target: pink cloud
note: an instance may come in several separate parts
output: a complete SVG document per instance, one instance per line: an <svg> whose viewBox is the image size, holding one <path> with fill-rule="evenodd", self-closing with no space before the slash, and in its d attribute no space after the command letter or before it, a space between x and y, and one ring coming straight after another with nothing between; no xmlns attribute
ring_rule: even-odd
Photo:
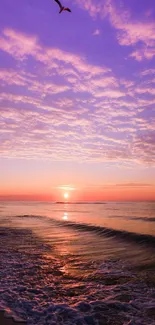
<svg viewBox="0 0 155 325"><path fill-rule="evenodd" d="M111 24L117 31L117 39L120 45L131 46L137 46L136 50L133 51L130 56L139 61L143 60L144 58L148 60L152 59L155 55L155 24L154 20L148 22L145 13L144 16L143 21L137 21L133 19L131 13L126 9L122 9L118 8L117 2L113 0L108 0L96 2L94 0L84 1L80 0L76 0L76 2L80 7L89 12L90 16L94 18L99 17L102 19L108 17ZM143 42L143 45L140 49L138 43Z"/></svg>
<svg viewBox="0 0 155 325"><path fill-rule="evenodd" d="M151 108L154 102L149 96L154 94L150 86L143 82L151 80L152 71L140 73L137 80L120 79L115 76L109 68L90 64L84 57L65 52L59 49L42 47L37 38L6 30L1 38L0 48L12 56L16 61L25 60L25 71L5 70L0 70L0 78L5 85L0 95L1 113L1 125L0 129L2 141L1 153L3 157L19 157L32 158L32 151L35 158L61 160L97 161L104 162L130 162L153 163L152 141L153 122L141 114L147 110L151 113ZM33 73L27 72L30 55L38 63L39 69ZM145 134L152 139L146 143ZM59 78L59 83L53 82ZM10 44L7 48L5 41ZM81 95L82 91L86 96ZM148 155L146 160L146 151ZM152 155L149 160L149 154Z"/></svg>
<svg viewBox="0 0 155 325"><path fill-rule="evenodd" d="M137 87L135 90L135 92L140 94L147 93L152 94L150 95L155 95L155 88L146 87L142 86L144 87Z"/></svg>
<svg viewBox="0 0 155 325"><path fill-rule="evenodd" d="M65 65L69 64L76 70L81 73L86 73L91 76L108 72L110 69L89 64L83 56L83 58L79 56L74 54L68 53L59 49L53 48L42 47L39 43L37 37L33 36L29 36L14 30L10 29L5 29L3 32L3 36L0 37L0 49L8 53L15 58L23 60L29 56L33 56L36 60L49 67L49 69L56 68L61 72L60 66L60 62L65 63Z"/></svg>
<svg viewBox="0 0 155 325"><path fill-rule="evenodd" d="M86 0L80 1L82 0L76 0L76 2L80 8L84 9L84 10L88 11L91 17L94 18L99 14L99 16L102 10L103 7L104 9L104 4L100 1L95 3L95 1L90 0Z"/></svg>
<svg viewBox="0 0 155 325"><path fill-rule="evenodd" d="M33 36L35 37L29 36L28 38L25 34L18 32L13 31L15 30L9 29L5 29L3 32L3 36L0 37L0 48L13 56L18 58L19 59L23 59L25 56L30 55L35 55L36 51L40 49L39 48L37 44L37 37Z"/></svg>
<svg viewBox="0 0 155 325"><path fill-rule="evenodd" d="M155 163L155 134L154 130L152 131L147 131L141 135L137 135L134 140L132 147L132 150L133 154L137 156L140 155L143 160L144 161L148 163Z"/></svg>
<svg viewBox="0 0 155 325"><path fill-rule="evenodd" d="M100 35L100 29L95 29L93 33L94 36L96 36Z"/></svg>
<svg viewBox="0 0 155 325"><path fill-rule="evenodd" d="M141 60L144 58L148 59L152 59L155 54L155 23L152 19L152 22L142 21L141 22L133 20L129 11L122 10L118 10L114 4L114 2L109 0L110 5L108 8L107 13L109 16L110 21L113 26L118 32L117 38L120 45L124 45L129 46L137 45L137 43L141 41L144 44L142 48L138 48L130 55L133 57L137 60Z"/></svg>
<svg viewBox="0 0 155 325"><path fill-rule="evenodd" d="M148 69L141 72L141 74L142 76L153 75L151 74L155 75L155 69Z"/></svg>
<svg viewBox="0 0 155 325"><path fill-rule="evenodd" d="M153 47L148 47L144 46L143 48L140 48L133 51L130 55L130 57L132 57L136 59L137 61L141 61L145 59L149 60L153 58L155 55L155 46Z"/></svg>
<svg viewBox="0 0 155 325"><path fill-rule="evenodd" d="M132 124L132 114L129 121L130 127L125 122L122 126L117 115L117 120L111 120L114 116L115 110L106 112L101 116L100 112L95 112L93 116L93 120L87 116L84 118L79 109L68 111L65 108L52 110L45 113L37 112L30 110L20 110L17 108L1 109L1 118L3 118L1 126L2 143L1 152L2 156L23 157L28 158L32 157L32 152L35 152L35 156L41 159L68 160L74 160L105 161L129 161L131 156L134 161L146 162L146 152L152 154L150 159L153 163L153 153L151 148L153 139L151 141L149 135L139 139L138 135L134 136L137 131ZM148 130L147 121L143 120L144 131ZM112 136L108 127L112 124L114 134ZM128 137L129 133L131 141L129 147ZM72 151L72 158L68 153ZM123 137L121 135L126 132ZM147 160L149 163L149 155ZM88 109L87 114L90 114Z"/></svg>
<svg viewBox="0 0 155 325"><path fill-rule="evenodd" d="M4 69L0 69L0 80L1 80L5 83L11 85L9 84L13 84L23 86L25 85L25 79L22 75L18 74L15 70L11 69L8 70Z"/></svg>
<svg viewBox="0 0 155 325"><path fill-rule="evenodd" d="M20 73L12 72L17 77L14 79L5 77L5 82L12 83L19 82L27 85L28 89L34 92L42 92L42 96L49 94L55 94L67 91L67 90L71 89L75 92L87 92L97 97L110 97L115 98L124 96L124 92L119 89L119 83L116 77L114 77L110 69L106 67L102 67L89 64L85 58L54 48L47 48L40 45L36 37L33 37L7 29L8 30L4 30L3 35L0 40L0 49L5 51L18 60L28 60L30 55L37 61L46 66L46 67L49 72L49 77L51 71L55 71L55 75L59 74L65 80L62 80L62 84L54 84L53 82L41 81L36 80L33 78ZM5 46L9 43L9 47Z"/></svg>

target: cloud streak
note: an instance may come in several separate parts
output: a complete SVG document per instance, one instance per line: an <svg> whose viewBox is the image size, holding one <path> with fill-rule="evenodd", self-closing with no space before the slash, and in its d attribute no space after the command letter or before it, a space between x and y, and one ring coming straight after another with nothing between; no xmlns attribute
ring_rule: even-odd
<svg viewBox="0 0 155 325"><path fill-rule="evenodd" d="M0 69L0 78L2 85L2 91L0 95L1 115L1 136L2 140L1 153L2 157L17 157L30 159L50 159L64 161L74 161L116 162L150 164L154 164L155 158L153 153L154 147L153 118L154 90L147 84L152 82L153 76L152 70L144 70L139 74L137 79L120 78L115 75L109 67L89 63L85 57L67 52L57 48L42 46L38 38L10 29L5 29L0 38L0 50L14 59L14 68L8 69ZM28 68L32 58L39 65L37 70ZM24 69L18 68L17 62L24 63ZM147 112L149 108L149 117Z"/></svg>

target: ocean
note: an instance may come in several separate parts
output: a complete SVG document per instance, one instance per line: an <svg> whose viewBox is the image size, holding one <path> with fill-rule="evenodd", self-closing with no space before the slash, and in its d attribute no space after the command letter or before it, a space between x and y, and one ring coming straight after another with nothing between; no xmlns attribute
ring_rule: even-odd
<svg viewBox="0 0 155 325"><path fill-rule="evenodd" d="M102 202L86 203L16 202L0 202L0 310L5 311L6 316L11 316L16 320L25 320L27 325L144 325L155 325L155 202Z"/></svg>

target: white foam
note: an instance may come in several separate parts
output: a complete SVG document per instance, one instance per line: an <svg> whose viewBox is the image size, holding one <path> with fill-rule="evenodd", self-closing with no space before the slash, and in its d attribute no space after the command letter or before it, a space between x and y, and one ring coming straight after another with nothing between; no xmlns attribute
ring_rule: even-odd
<svg viewBox="0 0 155 325"><path fill-rule="evenodd" d="M26 320L28 325L69 325L73 324L84 325L94 325L103 324L110 319L112 324L116 319L125 325L151 325L155 324L154 320L148 312L149 308L155 308L155 292L154 288L149 288L143 281L138 279L137 275L126 269L126 266L120 261L113 261L109 260L99 265L94 263L94 268L84 278L72 277L65 273L65 263L71 262L72 257L61 259L57 257L53 258L49 253L49 248L47 244L40 241L28 230L13 230L2 229L6 236L1 236L0 249L3 254L2 264L0 268L0 309L6 311L7 315L17 320ZM85 264L81 261L81 269L89 267L89 263Z"/></svg>

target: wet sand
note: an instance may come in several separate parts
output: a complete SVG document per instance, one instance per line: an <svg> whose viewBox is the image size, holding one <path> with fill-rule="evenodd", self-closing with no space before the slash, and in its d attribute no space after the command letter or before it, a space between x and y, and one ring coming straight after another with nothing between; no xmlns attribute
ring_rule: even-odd
<svg viewBox="0 0 155 325"><path fill-rule="evenodd" d="M0 325L24 325L24 324L26 325L26 322L24 321L20 322L22 321L18 322L13 320L13 318L8 318L4 316L4 312L0 311Z"/></svg>

